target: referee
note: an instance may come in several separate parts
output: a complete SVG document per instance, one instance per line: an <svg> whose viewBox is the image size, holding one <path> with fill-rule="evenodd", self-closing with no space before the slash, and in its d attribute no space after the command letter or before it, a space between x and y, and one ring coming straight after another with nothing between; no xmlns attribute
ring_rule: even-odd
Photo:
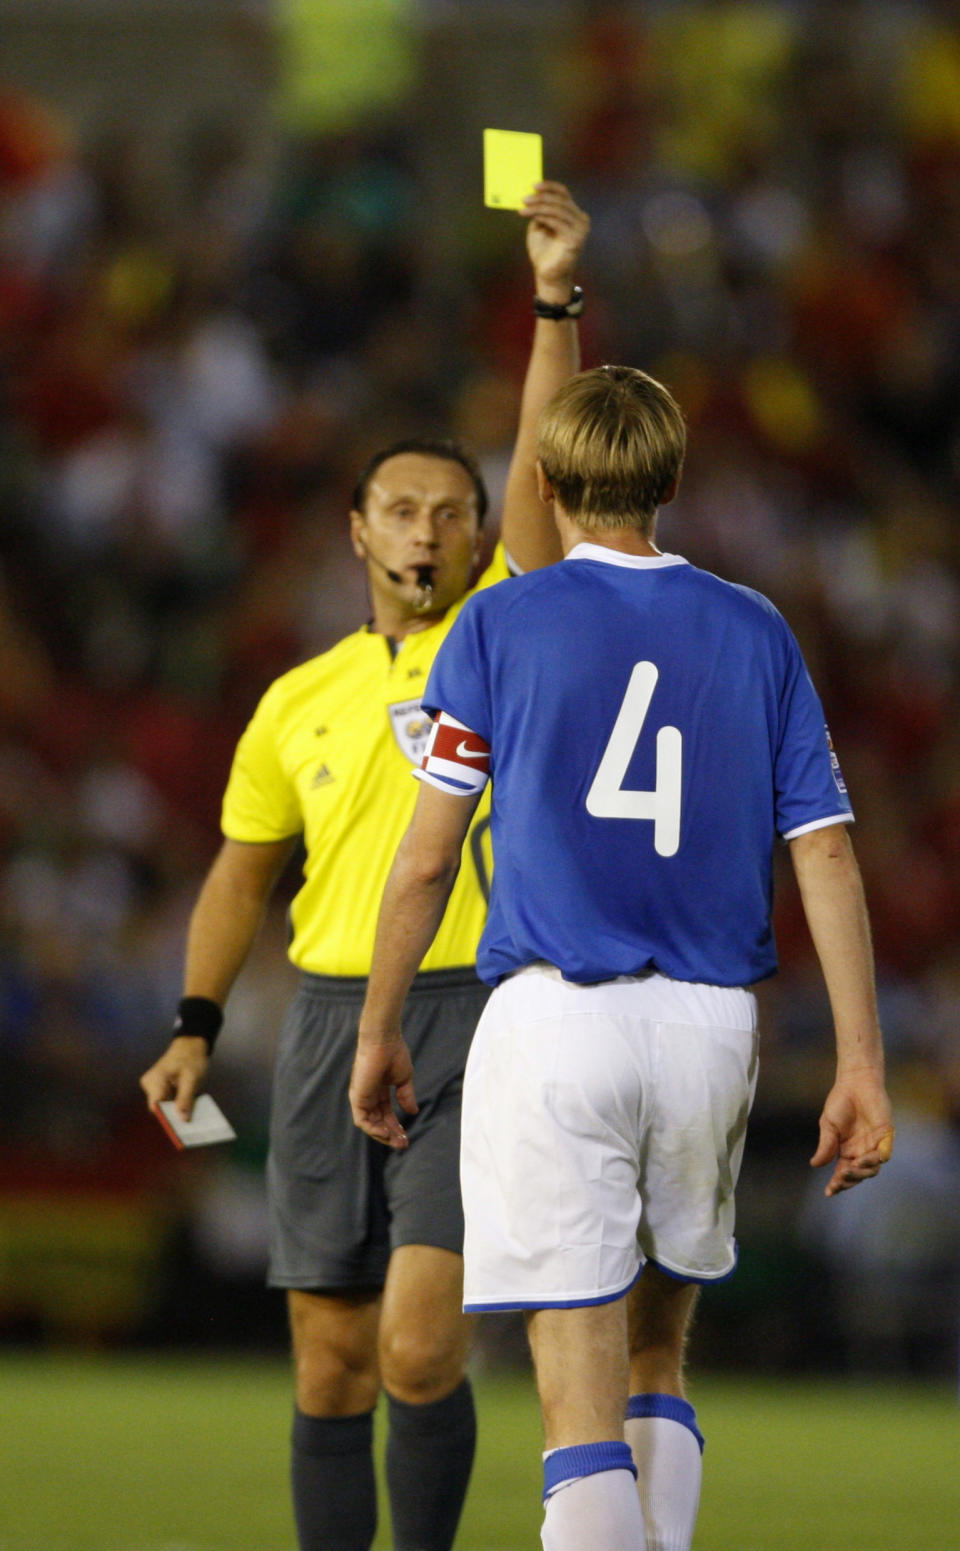
<svg viewBox="0 0 960 1551"><path fill-rule="evenodd" d="M462 1311L462 1215L458 1179L460 1096L468 1043L487 996L472 967L485 916L487 803L476 810L457 887L409 998L405 1034L417 1062L420 1111L409 1123L409 1151L392 1156L353 1127L346 1095L380 899L394 851L412 815L417 787L410 772L421 760L429 726L419 702L433 659L469 592L560 559L555 529L536 492L537 416L552 394L579 368L576 318L583 300L572 280L590 222L561 184L544 181L526 203L527 247L534 274L536 323L498 543L489 568L474 582L488 497L471 455L452 442L413 440L390 446L371 459L358 480L350 519L353 549L366 566L373 619L332 649L285 674L267 690L238 746L222 807L224 841L200 892L189 926L183 998L169 1048L140 1080L151 1106L172 1097L186 1116L201 1088L226 999L256 935L270 894L301 836L306 850L303 883L293 903L290 957L303 976L280 1036L273 1090L269 1162L270 1284L287 1290L296 1379L291 1485L301 1551L368 1551L377 1528L371 1420L382 1387L388 1402L387 1476L396 1551L447 1551L454 1541L474 1455L476 1425L465 1364L471 1329Z"/></svg>

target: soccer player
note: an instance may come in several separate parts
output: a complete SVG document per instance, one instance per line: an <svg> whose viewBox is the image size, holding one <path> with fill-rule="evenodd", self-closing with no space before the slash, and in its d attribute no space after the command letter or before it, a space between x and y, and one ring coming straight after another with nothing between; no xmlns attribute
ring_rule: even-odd
<svg viewBox="0 0 960 1551"><path fill-rule="evenodd" d="M465 1216L465 1308L526 1311L545 1425L545 1551L688 1551L698 1508L702 1438L683 1388L682 1351L698 1285L732 1273L734 1194L757 1072L755 983L776 969L770 919L772 849L777 833L788 842L833 1010L837 1076L823 1108L814 1165L833 1163L828 1196L876 1174L893 1149L866 910L848 834L851 806L795 637L771 603L656 548L656 510L676 492L686 444L683 416L667 390L638 370L613 366L575 376L549 403L540 422L538 484L561 533L564 562L468 602L438 655L423 701L436 717L420 773L423 788L385 890L350 1094L356 1123L402 1154L408 1139L391 1099L416 1116L412 1061L399 1029L404 994L445 906L471 816L492 776L493 890L477 970L495 988L476 1031L465 1078L461 1166Z"/></svg>
<svg viewBox="0 0 960 1551"><path fill-rule="evenodd" d="M423 1104L404 1159L390 1158L353 1128L346 1098L356 1029L384 879L418 793L411 775L430 729L419 702L433 659L472 584L487 496L474 460L454 443L414 440L383 449L360 474L351 515L352 547L366 566L373 620L332 649L281 677L266 692L238 746L224 801L224 843L200 892L189 926L183 998L169 1049L140 1081L151 1105L173 1096L186 1116L202 1084L226 999L256 934L266 902L300 835L307 848L303 884L293 903L291 957L304 975L280 1037L275 1073L268 1168L271 1284L287 1289L296 1378L292 1463L293 1498L301 1551L367 1551L376 1530L376 1501L371 1449L373 1411L382 1387L388 1399L387 1474L397 1551L448 1551L456 1532L474 1453L475 1418L465 1364L470 1328L462 1303L462 1219L457 1166L461 1085L468 1044L487 993L472 967L486 909L485 813L474 814L469 858L411 998L406 1032L421 1064ZM527 246L535 280L534 337L505 497L500 542L476 589L552 561L560 555L556 532L536 493L536 424L545 401L578 368L577 318L584 302L573 276L590 223L562 185L544 181L526 203Z"/></svg>

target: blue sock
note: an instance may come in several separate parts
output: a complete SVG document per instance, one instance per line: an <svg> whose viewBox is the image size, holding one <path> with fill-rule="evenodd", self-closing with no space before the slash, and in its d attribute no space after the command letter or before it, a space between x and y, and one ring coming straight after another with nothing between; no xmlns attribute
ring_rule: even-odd
<svg viewBox="0 0 960 1551"><path fill-rule="evenodd" d="M688 1428L695 1438L701 1454L704 1452L705 1440L696 1423L696 1414L694 1408L687 1400L671 1395L654 1393L634 1394L629 1397L625 1414L627 1421L644 1418L661 1417L674 1421Z"/></svg>
<svg viewBox="0 0 960 1551"><path fill-rule="evenodd" d="M637 1472L629 1447L625 1442L605 1441L597 1443L559 1448L549 1452L544 1461L544 1482L543 1501L547 1500L562 1484L575 1479L611 1470L626 1469L636 1478Z"/></svg>
<svg viewBox="0 0 960 1551"><path fill-rule="evenodd" d="M690 1551L698 1512L702 1471L703 1437L697 1425L694 1408L685 1400L669 1394L648 1393L630 1396L627 1404L625 1434L638 1468L637 1488L643 1513L648 1551Z"/></svg>
<svg viewBox="0 0 960 1551"><path fill-rule="evenodd" d="M613 1440L556 1449L544 1459L544 1489L545 1511L541 1537L544 1551L581 1551L588 1546L594 1551L634 1551L645 1544L643 1515L635 1483L636 1472L629 1449L623 1441Z"/></svg>

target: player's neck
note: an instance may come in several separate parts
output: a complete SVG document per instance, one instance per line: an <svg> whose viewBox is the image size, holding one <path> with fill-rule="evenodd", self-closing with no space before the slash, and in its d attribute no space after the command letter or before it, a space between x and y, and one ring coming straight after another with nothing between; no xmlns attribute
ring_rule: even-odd
<svg viewBox="0 0 960 1551"><path fill-rule="evenodd" d="M650 534L643 534L634 527L598 530L588 530L581 527L564 513L559 510L555 515L565 557L580 543L588 543L622 553L654 558L662 553L655 544L655 529L652 525Z"/></svg>

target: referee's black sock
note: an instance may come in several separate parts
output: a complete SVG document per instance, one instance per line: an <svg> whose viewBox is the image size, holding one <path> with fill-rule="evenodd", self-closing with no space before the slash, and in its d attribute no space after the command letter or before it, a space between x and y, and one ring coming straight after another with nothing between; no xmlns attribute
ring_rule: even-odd
<svg viewBox="0 0 960 1551"><path fill-rule="evenodd" d="M373 1412L345 1417L315 1418L296 1409L294 1414L291 1470L293 1501L300 1551L369 1551L377 1526L376 1490L372 1454Z"/></svg>
<svg viewBox="0 0 960 1551"><path fill-rule="evenodd" d="M450 1395L436 1402L421 1405L402 1402L388 1395L389 1423L386 1463L395 1551L451 1551L471 1474L476 1442L476 1418L470 1382L465 1379Z"/></svg>

